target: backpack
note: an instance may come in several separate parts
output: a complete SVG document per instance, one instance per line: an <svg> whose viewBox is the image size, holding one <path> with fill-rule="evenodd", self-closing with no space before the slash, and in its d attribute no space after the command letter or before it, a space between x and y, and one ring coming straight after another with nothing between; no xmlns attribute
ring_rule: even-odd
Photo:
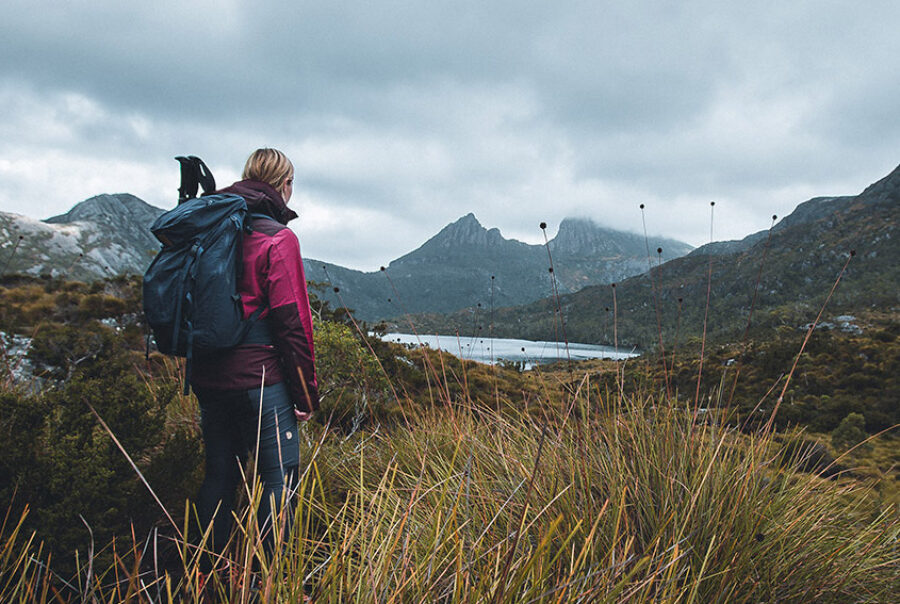
<svg viewBox="0 0 900 604"><path fill-rule="evenodd" d="M247 205L242 197L230 194L211 194L215 187L214 179L199 157L177 158L182 164L182 184L178 206L159 216L149 229L162 244L162 248L150 264L143 277L143 303L145 316L160 353L186 358L184 394L188 394L192 359L196 355L204 355L231 348L239 344L266 306L261 306L245 321L238 286L242 264L242 241L244 233L251 231ZM204 195L196 198L198 180L203 185Z"/></svg>

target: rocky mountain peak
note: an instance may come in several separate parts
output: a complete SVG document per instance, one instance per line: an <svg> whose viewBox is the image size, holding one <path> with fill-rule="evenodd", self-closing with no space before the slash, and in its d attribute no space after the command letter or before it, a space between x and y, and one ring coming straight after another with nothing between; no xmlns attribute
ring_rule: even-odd
<svg viewBox="0 0 900 604"><path fill-rule="evenodd" d="M503 240L499 230L495 228L488 230L477 219L474 214L470 212L444 228L425 245L433 244L443 248L456 248L462 246L487 246Z"/></svg>
<svg viewBox="0 0 900 604"><path fill-rule="evenodd" d="M441 232L444 233L464 233L485 230L474 214L471 212L444 227Z"/></svg>
<svg viewBox="0 0 900 604"><path fill-rule="evenodd" d="M152 206L130 194L105 194L93 197L77 204L68 212L42 221L0 212L0 247L7 247L11 241L21 236L21 242L7 262L7 271L36 275L46 274L76 279L89 280L124 273L141 274L161 245L150 232L149 227L164 210Z"/></svg>
<svg viewBox="0 0 900 604"><path fill-rule="evenodd" d="M133 195L125 193L103 194L92 197L77 204L67 213L47 219L44 223L62 225L79 222L92 224L99 228L97 234L91 239L92 245L96 245L101 241L116 241L128 248L133 247L144 252L158 249L159 243L149 230L150 226L164 210L154 207ZM145 258L142 254L136 262L143 262Z"/></svg>
<svg viewBox="0 0 900 604"><path fill-rule="evenodd" d="M551 249L557 253L585 256L609 251L609 232L595 224L592 220L585 218L565 218L560 224L558 232L551 243Z"/></svg>
<svg viewBox="0 0 900 604"><path fill-rule="evenodd" d="M664 259L669 259L683 255L691 250L691 246L679 241L651 236L647 242L643 236L633 233L618 231L603 227L588 218L566 218L560 224L558 234L550 243L551 249L554 253L579 257L601 256L608 257L626 256L641 258L646 257L647 245L651 248L655 258L655 249L662 247Z"/></svg>
<svg viewBox="0 0 900 604"><path fill-rule="evenodd" d="M125 224L136 222L142 225L147 222L151 222L164 211L151 205L133 195L125 193L103 194L95 196L78 203L67 212L44 220L47 224L65 224L81 221L99 222L105 224Z"/></svg>

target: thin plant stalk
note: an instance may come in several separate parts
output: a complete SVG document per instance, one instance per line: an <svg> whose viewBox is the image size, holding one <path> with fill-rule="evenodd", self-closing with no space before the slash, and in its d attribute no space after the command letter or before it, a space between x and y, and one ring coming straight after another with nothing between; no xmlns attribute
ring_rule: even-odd
<svg viewBox="0 0 900 604"><path fill-rule="evenodd" d="M700 390L701 384L705 350L708 316L710 304L711 294L713 255L712 250L709 251L707 289L706 304L705 304L703 324L697 381L694 405L695 409L699 409ZM715 202L710 202L710 244L714 242L713 235L713 222Z"/></svg>
<svg viewBox="0 0 900 604"><path fill-rule="evenodd" d="M658 334L658 342L663 370L665 387L667 397L671 398L671 393L666 356L665 348L662 335L662 329L660 309L656 280L654 277L645 217L643 202L640 206L644 237L648 263L648 276L650 280L651 288L655 311ZM661 247L658 253L661 260Z"/></svg>

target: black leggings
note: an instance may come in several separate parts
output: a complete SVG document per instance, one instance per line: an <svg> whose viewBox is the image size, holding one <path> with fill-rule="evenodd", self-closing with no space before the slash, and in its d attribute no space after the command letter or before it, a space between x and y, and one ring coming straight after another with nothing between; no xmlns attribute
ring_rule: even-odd
<svg viewBox="0 0 900 604"><path fill-rule="evenodd" d="M273 536L270 530L273 496L277 512L282 500L286 486L296 487L299 458L298 425L287 389L282 382L265 388L239 391L196 390L201 410L201 424L206 451L206 473L198 498L198 512L201 531L214 521L209 549L220 554L232 530L235 493L242 480L242 469L251 451L256 451L256 471L262 482L263 490L258 512L258 521L266 549L271 551ZM285 526L290 526L290 518L286 518ZM252 463L246 471L253 473Z"/></svg>

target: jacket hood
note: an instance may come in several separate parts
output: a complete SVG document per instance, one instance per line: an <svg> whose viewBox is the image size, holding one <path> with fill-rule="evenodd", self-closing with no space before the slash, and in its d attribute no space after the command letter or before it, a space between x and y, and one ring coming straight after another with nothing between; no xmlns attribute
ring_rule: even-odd
<svg viewBox="0 0 900 604"><path fill-rule="evenodd" d="M283 225L298 217L297 213L288 208L281 194L270 185L259 181L249 180L243 180L217 192L239 195L244 198L251 213L260 213L268 215Z"/></svg>

